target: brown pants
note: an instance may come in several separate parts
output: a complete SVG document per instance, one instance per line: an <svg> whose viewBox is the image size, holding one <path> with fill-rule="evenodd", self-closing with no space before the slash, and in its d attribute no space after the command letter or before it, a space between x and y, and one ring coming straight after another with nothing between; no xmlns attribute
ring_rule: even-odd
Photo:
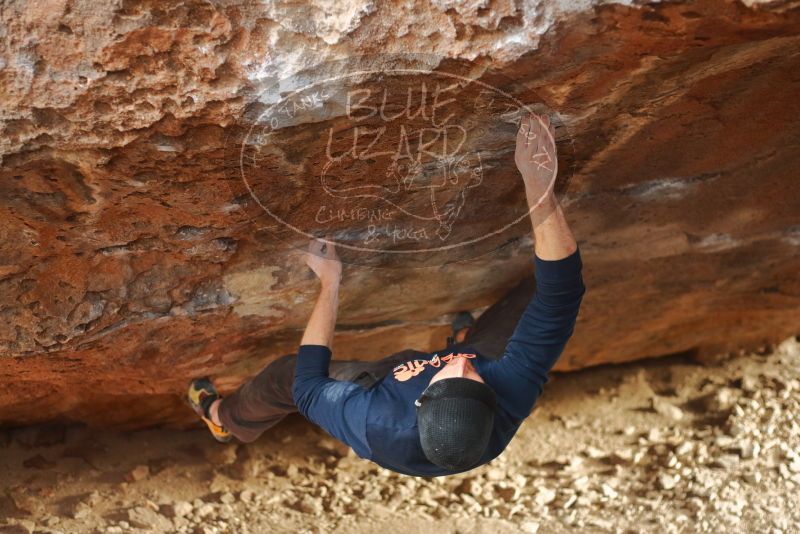
<svg viewBox="0 0 800 534"><path fill-rule="evenodd" d="M232 395L223 399L219 407L219 417L223 426L242 442L252 442L268 429L276 424L286 416L297 411L293 401L292 389L297 355L292 354L283 356L271 362L257 375L245 383ZM535 283L529 276L483 313L462 344L451 346L467 345L486 357L498 358L502 355L506 343L533 294ZM352 360L331 362L329 376L337 380L354 382L368 389L402 363L426 354L408 349L391 355L377 361L360 361Z"/></svg>

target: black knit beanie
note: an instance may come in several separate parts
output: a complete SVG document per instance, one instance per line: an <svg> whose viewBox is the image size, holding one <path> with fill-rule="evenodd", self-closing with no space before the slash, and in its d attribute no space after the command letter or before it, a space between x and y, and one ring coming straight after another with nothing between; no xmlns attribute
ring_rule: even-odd
<svg viewBox="0 0 800 534"><path fill-rule="evenodd" d="M463 471L476 466L486 449L491 436L496 402L495 392L486 384L467 378L447 378L435 382L428 387L417 402L417 421L422 449L428 460L438 466L451 471Z"/></svg>

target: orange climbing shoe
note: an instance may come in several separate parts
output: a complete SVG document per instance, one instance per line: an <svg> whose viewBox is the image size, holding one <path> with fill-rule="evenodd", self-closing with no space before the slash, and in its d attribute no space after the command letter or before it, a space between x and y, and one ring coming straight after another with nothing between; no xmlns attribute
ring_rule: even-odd
<svg viewBox="0 0 800 534"><path fill-rule="evenodd" d="M224 443L232 440L232 435L223 427L214 423L211 418L209 412L209 408L214 401L221 398L214 386L209 379L204 377L192 381L189 386L187 397L190 405L194 411L201 419L206 424L212 435L218 441Z"/></svg>

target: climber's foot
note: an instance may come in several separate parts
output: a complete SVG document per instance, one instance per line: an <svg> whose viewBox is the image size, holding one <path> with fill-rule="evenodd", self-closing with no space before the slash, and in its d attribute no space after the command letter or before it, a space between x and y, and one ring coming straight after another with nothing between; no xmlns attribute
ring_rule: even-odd
<svg viewBox="0 0 800 534"><path fill-rule="evenodd" d="M470 312L464 311L457 313L452 322L453 339L455 343L463 343L471 330L474 327L475 321Z"/></svg>
<svg viewBox="0 0 800 534"><path fill-rule="evenodd" d="M190 405L195 412L207 426L213 436L217 441L225 443L232 439L232 435L220 425L216 424L212 419L210 413L210 407L216 400L221 399L214 386L208 378L200 378L192 381L189 386L187 397Z"/></svg>

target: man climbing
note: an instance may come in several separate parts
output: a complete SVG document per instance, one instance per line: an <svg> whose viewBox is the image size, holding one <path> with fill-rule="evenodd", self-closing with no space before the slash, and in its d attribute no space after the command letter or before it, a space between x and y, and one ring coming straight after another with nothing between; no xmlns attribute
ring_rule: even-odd
<svg viewBox="0 0 800 534"><path fill-rule="evenodd" d="M221 398L207 378L193 381L188 392L191 404L218 440L227 441L232 436L249 443L288 414L297 411L352 448L361 457L400 473L417 476L438 476L466 471L491 461L504 450L539 397L548 374L572 333L584 291L579 250L553 192L556 161L554 130L547 117L532 114L522 120L516 141L515 162L524 180L535 241L535 281L525 280L484 313L474 325L464 313L454 323L454 342L445 349L431 354L407 350L375 362L330 361L342 268L332 244L312 240L306 262L321 281L321 291L296 354L278 358L229 397ZM515 330L509 331L518 317Z"/></svg>

